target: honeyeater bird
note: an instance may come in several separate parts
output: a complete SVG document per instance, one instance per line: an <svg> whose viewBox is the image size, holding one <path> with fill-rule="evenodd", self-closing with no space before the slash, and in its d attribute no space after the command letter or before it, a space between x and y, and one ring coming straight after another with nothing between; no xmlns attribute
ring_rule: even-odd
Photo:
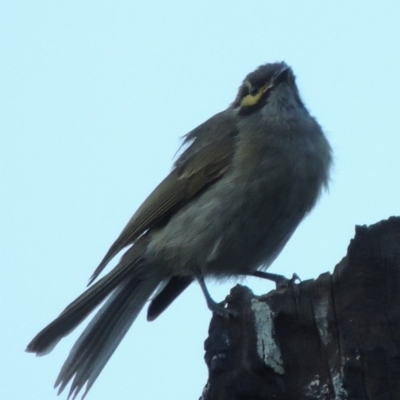
<svg viewBox="0 0 400 400"><path fill-rule="evenodd" d="M227 278L244 275L262 275L279 254L303 218L313 208L323 189L327 187L332 159L331 148L320 126L307 110L300 97L291 68L283 62L262 65L246 76L233 103L225 110L213 116L185 136L183 143L186 147L176 161L171 172L151 193L129 221L92 275L88 289L68 306L57 318L36 335L26 350L41 355L49 353L60 340L78 326L98 305L102 306L75 343L56 380L60 393L72 379L69 395L74 398L86 384L86 394L149 298L147 320L155 320L194 280L199 283L210 310L225 317L236 317L232 310L214 301L207 291L204 278ZM123 249L127 249L118 264L100 279L100 274L112 258Z"/></svg>

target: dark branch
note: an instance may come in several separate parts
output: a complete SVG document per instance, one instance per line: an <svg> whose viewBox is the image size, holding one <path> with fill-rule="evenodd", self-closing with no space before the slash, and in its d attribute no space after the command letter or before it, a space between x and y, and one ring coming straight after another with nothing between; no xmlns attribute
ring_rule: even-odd
<svg viewBox="0 0 400 400"><path fill-rule="evenodd" d="M263 296L255 296L248 288L237 285L228 297L229 306L240 315L236 318L225 319L214 315L210 325L205 358L209 371L209 378L202 396L201 400L253 400L282 399L288 400L313 399L335 400L346 399L400 399L400 218L393 218L368 227L357 227L355 237L349 245L347 254L336 267L333 274L323 273L318 279L305 281L293 288L271 292Z"/></svg>

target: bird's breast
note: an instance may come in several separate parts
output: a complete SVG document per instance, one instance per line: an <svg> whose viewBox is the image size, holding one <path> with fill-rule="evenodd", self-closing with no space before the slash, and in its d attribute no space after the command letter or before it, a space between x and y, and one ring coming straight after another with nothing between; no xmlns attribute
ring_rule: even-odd
<svg viewBox="0 0 400 400"><path fill-rule="evenodd" d="M158 258L174 274L187 275L197 270L204 274L219 277L235 275L253 271L261 264L268 266L272 263L305 215L315 204L322 186L321 167L316 148L307 144L307 140L284 140L280 139L269 144L265 141L241 141L230 171L202 194L175 214L164 228L153 236L149 249L151 255Z"/></svg>

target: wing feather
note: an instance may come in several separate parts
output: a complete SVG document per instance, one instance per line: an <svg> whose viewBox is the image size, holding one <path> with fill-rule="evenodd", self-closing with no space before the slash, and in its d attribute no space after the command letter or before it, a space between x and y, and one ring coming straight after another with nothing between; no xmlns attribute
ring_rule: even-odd
<svg viewBox="0 0 400 400"><path fill-rule="evenodd" d="M207 187L215 182L228 171L232 161L236 142L236 132L234 123L230 125L224 124L224 131L219 133L214 141L208 140L197 150L195 141L178 160L170 174L161 182L147 198L132 217L119 236L110 248L90 279L89 285L95 280L110 260L121 250L128 245L132 244L143 233L166 221L183 205L191 201Z"/></svg>

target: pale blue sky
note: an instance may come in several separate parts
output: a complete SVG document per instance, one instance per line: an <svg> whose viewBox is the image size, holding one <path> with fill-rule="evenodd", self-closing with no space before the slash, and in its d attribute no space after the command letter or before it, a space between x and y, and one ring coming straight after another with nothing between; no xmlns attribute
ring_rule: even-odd
<svg viewBox="0 0 400 400"><path fill-rule="evenodd" d="M369 224L399 213L400 85L400 3L396 1L204 1L200 2L178 1L2 1L0 8L1 176L1 266L0 301L2 326L0 388L4 399L48 400L57 398L52 386L60 368L79 332L62 341L50 355L39 359L23 352L28 341L84 289L89 276L131 215L169 170L181 136L232 102L244 76L263 62L284 60L293 67L305 103L324 128L336 154L330 192L324 195L312 215L304 221L270 271L290 275L295 271L305 280L331 270L344 255L356 224ZM86 399L198 399L208 376L203 359L203 346L211 316L198 286L193 284L158 320L149 324L141 314ZM215 300L222 300L235 282L209 285ZM245 282L260 295L273 287L265 282L250 278Z"/></svg>

